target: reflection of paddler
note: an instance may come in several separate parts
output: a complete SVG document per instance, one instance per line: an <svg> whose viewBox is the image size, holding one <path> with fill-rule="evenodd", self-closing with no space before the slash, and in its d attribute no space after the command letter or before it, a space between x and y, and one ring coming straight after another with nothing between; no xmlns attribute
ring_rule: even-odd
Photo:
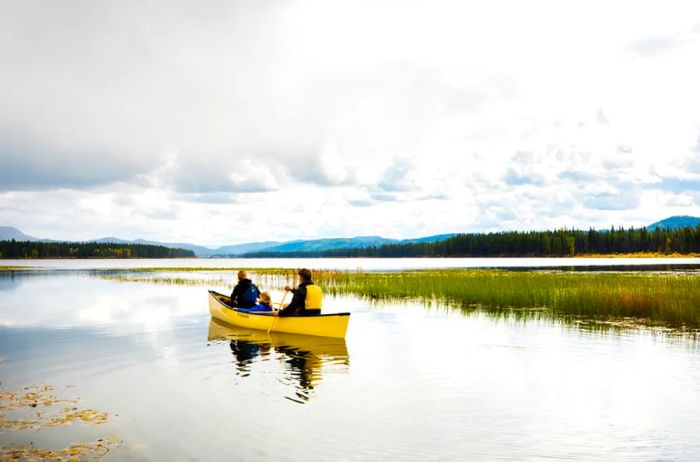
<svg viewBox="0 0 700 462"><path fill-rule="evenodd" d="M321 380L324 366L340 366L342 371L346 371L349 364L349 356L344 339L277 333L268 334L262 331L233 327L212 319L210 320L208 337L210 341L229 340L231 345L237 360L242 360L243 364L238 361L238 370L248 371L247 366L254 357L261 353L268 353L271 346L281 356L281 360L293 380L298 383L298 388L305 390L313 389Z"/></svg>
<svg viewBox="0 0 700 462"><path fill-rule="evenodd" d="M337 338L272 332L268 334L264 331L233 326L224 323L212 318L209 324L208 339L212 341L223 340L236 340L241 339L250 342L263 343L277 347L282 345L311 352L318 356L339 359L348 359L348 353L345 339Z"/></svg>
<svg viewBox="0 0 700 462"><path fill-rule="evenodd" d="M250 371L250 364L255 357L268 354L270 349L270 345L259 344L250 342L243 339L232 339L230 342L230 347L235 359L238 372L246 376Z"/></svg>
<svg viewBox="0 0 700 462"><path fill-rule="evenodd" d="M313 389L315 385L321 381L321 372L323 363L323 359L315 355L310 352L283 345L276 347L276 351L286 356L282 360L289 368L293 373L298 382L301 389L308 390Z"/></svg>

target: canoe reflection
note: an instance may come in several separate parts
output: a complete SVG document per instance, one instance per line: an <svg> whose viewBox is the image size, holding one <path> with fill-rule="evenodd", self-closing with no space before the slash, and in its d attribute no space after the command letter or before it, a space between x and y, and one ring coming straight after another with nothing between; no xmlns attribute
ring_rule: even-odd
<svg viewBox="0 0 700 462"><path fill-rule="evenodd" d="M210 319L208 341L228 341L233 355L237 375L244 377L251 375L253 365L256 361L277 360L283 367L283 382L294 389L294 395L286 397L293 401L303 403L311 397L314 389L319 385L324 374L347 373L349 366L349 356L344 339L300 335L253 330L226 325L214 319Z"/></svg>

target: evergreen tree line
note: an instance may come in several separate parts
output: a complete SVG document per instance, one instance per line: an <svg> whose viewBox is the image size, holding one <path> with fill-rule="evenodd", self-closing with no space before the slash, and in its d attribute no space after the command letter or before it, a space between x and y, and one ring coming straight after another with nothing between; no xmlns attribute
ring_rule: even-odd
<svg viewBox="0 0 700 462"><path fill-rule="evenodd" d="M69 242L38 242L5 240L0 242L0 258L12 259L33 258L174 258L195 257L194 253L190 250L170 248L156 245L121 243Z"/></svg>
<svg viewBox="0 0 700 462"><path fill-rule="evenodd" d="M684 254L700 253L700 226L672 229L655 228L653 232L645 228L612 228L608 230L588 230L566 229L543 231L510 231L504 232L460 234L439 242L426 243L422 242L389 244L378 246L350 249L335 249L323 251L277 252L268 252L262 251L246 254L245 257L459 257L481 257L572 256L582 254L625 254L643 252L667 254L676 253Z"/></svg>

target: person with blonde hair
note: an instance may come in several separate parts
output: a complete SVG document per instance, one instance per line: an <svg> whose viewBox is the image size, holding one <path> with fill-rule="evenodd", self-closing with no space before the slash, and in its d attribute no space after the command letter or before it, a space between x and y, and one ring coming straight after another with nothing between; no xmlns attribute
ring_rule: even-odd
<svg viewBox="0 0 700 462"><path fill-rule="evenodd" d="M240 270L237 275L238 279L238 282L234 288L231 295L231 306L237 308L243 308L248 309L256 307L258 298L260 295L260 291L247 276L246 270Z"/></svg>
<svg viewBox="0 0 700 462"><path fill-rule="evenodd" d="M271 297L269 292L261 292L259 298L258 303L252 307L248 308L237 308L238 311L247 312L272 312L273 310Z"/></svg>
<svg viewBox="0 0 700 462"><path fill-rule="evenodd" d="M259 300L257 305L254 311L273 311L272 302L271 296L269 292L265 291L260 294Z"/></svg>

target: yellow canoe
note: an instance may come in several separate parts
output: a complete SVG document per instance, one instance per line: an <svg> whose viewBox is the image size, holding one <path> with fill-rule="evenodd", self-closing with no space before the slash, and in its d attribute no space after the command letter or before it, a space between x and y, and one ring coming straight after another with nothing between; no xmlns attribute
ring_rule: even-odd
<svg viewBox="0 0 700 462"><path fill-rule="evenodd" d="M230 325L252 329L276 332L338 338L344 338L346 334L350 313L324 314L311 316L293 317L276 317L266 312L254 313L241 311L229 306L230 300L228 296L209 290L209 305L211 316L216 319Z"/></svg>
<svg viewBox="0 0 700 462"><path fill-rule="evenodd" d="M347 362L349 357L345 339L273 332L268 335L265 331L242 328L223 323L217 319L213 318L209 322L208 341L244 341L249 343L269 345L276 348L307 352L316 357L325 358L330 358Z"/></svg>

